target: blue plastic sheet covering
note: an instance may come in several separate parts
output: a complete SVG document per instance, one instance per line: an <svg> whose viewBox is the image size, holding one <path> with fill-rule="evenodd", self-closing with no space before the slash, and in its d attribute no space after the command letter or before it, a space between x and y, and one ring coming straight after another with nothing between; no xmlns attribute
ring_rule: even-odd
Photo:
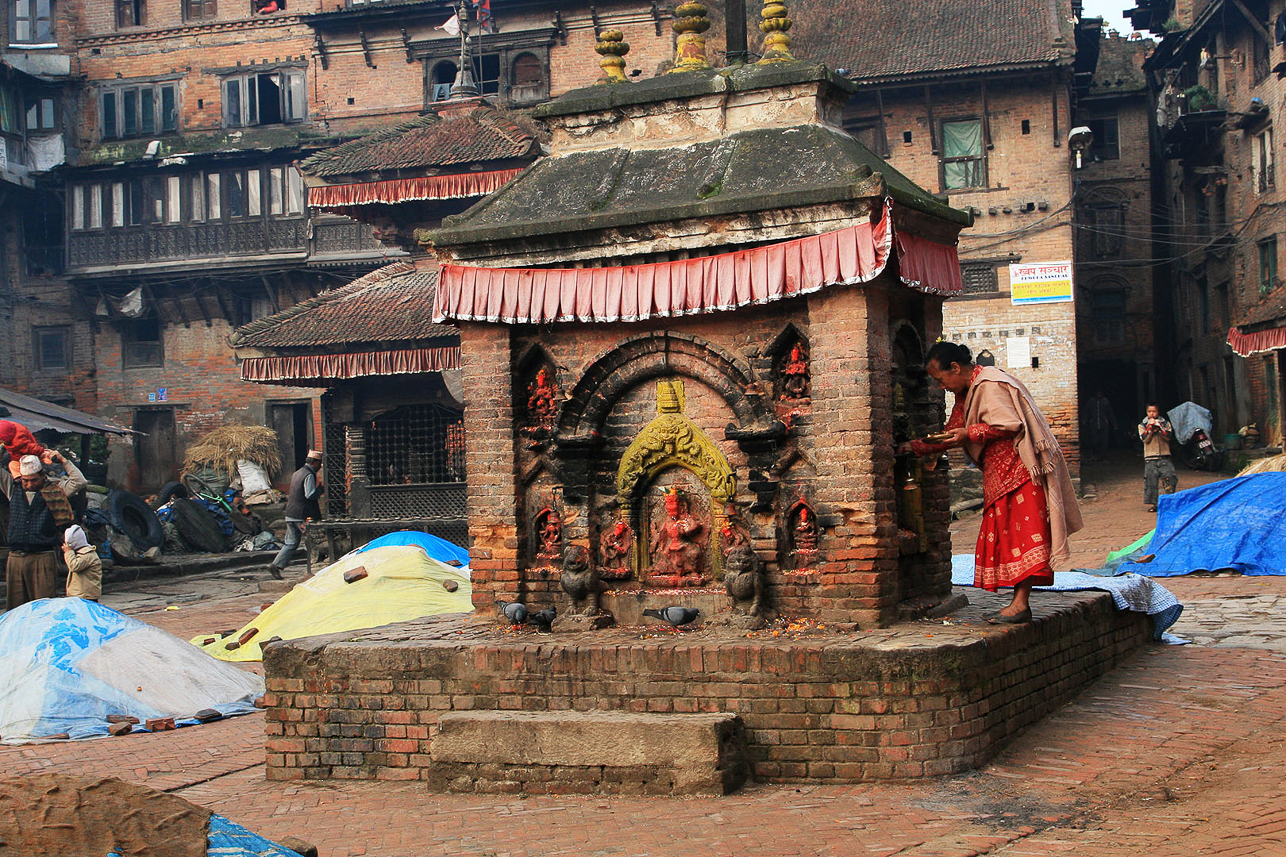
<svg viewBox="0 0 1286 857"><path fill-rule="evenodd" d="M208 857L300 857L297 853L256 834L218 814L213 814L210 819L207 853Z"/></svg>
<svg viewBox="0 0 1286 857"><path fill-rule="evenodd" d="M391 546L414 545L424 550L429 557L443 563L458 562L467 570L469 563L469 555L467 550L447 540L424 532L405 530L387 534L377 538L356 549L351 553L358 553L380 547Z"/></svg>
<svg viewBox="0 0 1286 857"><path fill-rule="evenodd" d="M1246 575L1286 575L1286 553L1281 546L1286 543L1286 473L1273 472L1234 478L1160 497L1156 532L1146 550L1156 557L1148 563L1128 561L1121 564L1120 571L1155 577L1178 576L1201 570L1233 570Z"/></svg>
<svg viewBox="0 0 1286 857"><path fill-rule="evenodd" d="M1183 606L1170 591L1160 584L1135 574L1124 574L1114 577L1101 577L1081 571L1055 572L1054 586L1033 587L1041 591L1070 591L1101 590L1111 594L1117 609L1146 613L1153 621L1153 638L1159 641L1183 613ZM975 558L971 555L954 555L952 559L952 585L973 586Z"/></svg>
<svg viewBox="0 0 1286 857"><path fill-rule="evenodd" d="M1175 432L1176 438L1180 444L1187 443L1196 429L1200 428L1209 436L1212 426L1211 414L1209 410L1192 402L1186 402L1169 411L1167 416Z"/></svg>
<svg viewBox="0 0 1286 857"><path fill-rule="evenodd" d="M19 744L65 733L73 739L108 735L107 714L129 715L139 719L138 732L148 718L174 717L178 726L195 725L194 713L208 707L228 716L254 712L253 699L263 693L263 678L216 659L173 635L92 601L75 598L41 599L8 611L0 619L0 737L3 744Z"/></svg>

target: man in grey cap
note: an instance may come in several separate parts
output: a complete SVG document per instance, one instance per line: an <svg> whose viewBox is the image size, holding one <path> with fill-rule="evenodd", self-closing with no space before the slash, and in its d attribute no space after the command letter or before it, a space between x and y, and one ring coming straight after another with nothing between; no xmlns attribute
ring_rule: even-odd
<svg viewBox="0 0 1286 857"><path fill-rule="evenodd" d="M275 579L282 579L282 571L289 563L303 536L303 529L308 520L321 519L319 499L325 487L318 477L322 464L322 453L316 450L309 450L303 466L292 475L284 516L287 528L283 546L267 568Z"/></svg>
<svg viewBox="0 0 1286 857"><path fill-rule="evenodd" d="M64 570L59 561L64 529L73 522L74 516L68 497L85 488L87 482L76 466L56 451L50 454L52 461L61 464L67 475L53 483L46 477L40 458L34 455L23 455L19 461L19 479L16 484L7 467L0 467L0 489L9 500L10 514L8 533L9 555L6 568L7 608L11 610L30 601L61 596L64 590Z"/></svg>

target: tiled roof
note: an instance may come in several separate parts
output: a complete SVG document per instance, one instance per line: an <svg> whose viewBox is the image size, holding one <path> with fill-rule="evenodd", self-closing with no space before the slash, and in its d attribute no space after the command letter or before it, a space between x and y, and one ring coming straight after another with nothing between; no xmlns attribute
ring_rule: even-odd
<svg viewBox="0 0 1286 857"><path fill-rule="evenodd" d="M1279 287L1265 297L1257 304L1246 311L1234 324L1238 327L1249 327L1276 321L1280 319L1286 319L1286 287Z"/></svg>
<svg viewBox="0 0 1286 857"><path fill-rule="evenodd" d="M1118 37L1101 39L1098 60L1087 94L1091 96L1133 92L1146 92L1147 81L1142 69L1142 63L1154 42L1148 39L1134 40Z"/></svg>
<svg viewBox="0 0 1286 857"><path fill-rule="evenodd" d="M269 348L301 348L330 345L349 345L361 343L421 341L459 337L455 326L432 323L437 277L436 268L419 272L411 264L400 262L379 269L337 289L330 290L271 316L253 321L237 329L228 339L234 347Z"/></svg>
<svg viewBox="0 0 1286 857"><path fill-rule="evenodd" d="M306 174L323 178L364 174L376 171L459 166L480 162L536 157L544 133L539 125L527 117L486 106L479 106L471 111L448 115L428 114L320 152L301 162L300 169Z"/></svg>
<svg viewBox="0 0 1286 857"><path fill-rule="evenodd" d="M864 0L860 2L837 2L833 0L793 0L790 5L792 51L798 58L823 62L854 80L869 80L1047 64L1071 57L1073 50L1073 27L1069 0Z"/></svg>

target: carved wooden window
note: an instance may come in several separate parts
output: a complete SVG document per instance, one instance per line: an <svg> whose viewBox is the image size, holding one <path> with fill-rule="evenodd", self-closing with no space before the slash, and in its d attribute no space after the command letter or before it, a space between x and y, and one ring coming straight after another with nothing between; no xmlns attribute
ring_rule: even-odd
<svg viewBox="0 0 1286 857"><path fill-rule="evenodd" d="M104 195L102 184L72 185L70 192L71 201L70 210L70 228L74 231L103 228L103 212Z"/></svg>
<svg viewBox="0 0 1286 857"><path fill-rule="evenodd" d="M163 365L163 345L160 321L154 317L144 319L126 320L121 323L121 351L123 368L155 367Z"/></svg>
<svg viewBox="0 0 1286 857"><path fill-rule="evenodd" d="M9 8L10 14L10 38L12 42L22 44L51 44L56 42L54 34L54 7L53 0L11 0Z"/></svg>
<svg viewBox="0 0 1286 857"><path fill-rule="evenodd" d="M56 125L55 102L54 97L35 97L28 102L26 122L26 126L29 131L45 131L54 129Z"/></svg>
<svg viewBox="0 0 1286 857"><path fill-rule="evenodd" d="M514 104L523 104L543 101L548 98L549 88L543 64L539 58L531 53L522 53L513 62L512 67L510 99Z"/></svg>
<svg viewBox="0 0 1286 857"><path fill-rule="evenodd" d="M1259 290L1261 296L1269 294L1277 285L1277 241L1275 237L1258 243L1259 269Z"/></svg>
<svg viewBox="0 0 1286 857"><path fill-rule="evenodd" d="M223 83L223 119L225 127L239 127L298 122L305 118L307 97L303 70L293 69L227 77Z"/></svg>
<svg viewBox="0 0 1286 857"><path fill-rule="evenodd" d="M1267 192L1275 187L1273 147L1273 133L1272 128L1267 128L1263 132L1252 137L1252 171L1254 175L1253 187L1256 195Z"/></svg>
<svg viewBox="0 0 1286 857"><path fill-rule="evenodd" d="M117 28L123 28L144 26L146 22L146 0L117 0L116 4L117 14Z"/></svg>
<svg viewBox="0 0 1286 857"><path fill-rule="evenodd" d="M106 139L145 136L176 131L178 127L178 87L176 82L121 85L101 89L99 101L101 138Z"/></svg>
<svg viewBox="0 0 1286 857"><path fill-rule="evenodd" d="M1123 245L1124 227L1123 212L1119 206L1104 206L1088 210L1088 224L1093 252L1096 259L1118 258L1121 254Z"/></svg>
<svg viewBox="0 0 1286 857"><path fill-rule="evenodd" d="M183 14L184 20L191 21L212 18L217 14L217 5L216 0L183 0Z"/></svg>
<svg viewBox="0 0 1286 857"><path fill-rule="evenodd" d="M974 264L963 264L961 268L964 294L972 294L995 293L999 292L997 269L995 263L976 263Z"/></svg>

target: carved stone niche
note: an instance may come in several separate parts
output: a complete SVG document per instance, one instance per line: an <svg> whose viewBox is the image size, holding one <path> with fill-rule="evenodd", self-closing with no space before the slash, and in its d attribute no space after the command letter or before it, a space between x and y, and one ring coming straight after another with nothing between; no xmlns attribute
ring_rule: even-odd
<svg viewBox="0 0 1286 857"><path fill-rule="evenodd" d="M538 564L548 566L560 561L563 553L563 518L558 509L551 506L544 506L533 519L532 541L535 547L534 554Z"/></svg>
<svg viewBox="0 0 1286 857"><path fill-rule="evenodd" d="M635 532L624 515L606 521L600 533L598 542L600 563L599 568L600 579L616 581L632 579L633 575L633 559L635 552Z"/></svg>
<svg viewBox="0 0 1286 857"><path fill-rule="evenodd" d="M558 386L556 369L553 363L539 347L532 347L520 362L516 370L517 382L515 386L515 411L518 415L519 432L524 440L524 446L530 450L543 450L553 435L561 400L561 394Z"/></svg>
<svg viewBox="0 0 1286 857"><path fill-rule="evenodd" d="M820 528L815 511L806 499L801 498L794 503L787 512L785 524L786 537L789 544L793 568L798 571L809 569L817 559Z"/></svg>
<svg viewBox="0 0 1286 857"><path fill-rule="evenodd" d="M811 403L811 373L808 343L801 333L792 324L775 340L772 351L773 361L774 399L780 406L799 407Z"/></svg>

